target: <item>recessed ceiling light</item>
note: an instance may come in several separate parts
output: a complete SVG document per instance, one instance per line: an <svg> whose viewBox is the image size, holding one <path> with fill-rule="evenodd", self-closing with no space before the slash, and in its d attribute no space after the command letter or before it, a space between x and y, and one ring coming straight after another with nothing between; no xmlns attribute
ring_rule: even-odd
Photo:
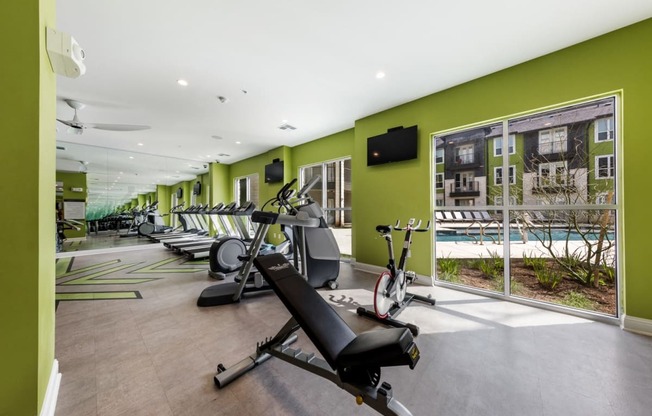
<svg viewBox="0 0 652 416"><path fill-rule="evenodd" d="M134 157L133 156L129 156L129 159L134 159Z"/></svg>
<svg viewBox="0 0 652 416"><path fill-rule="evenodd" d="M184 86L188 86L188 82L186 80L182 79L178 79L177 82L179 85Z"/></svg>
<svg viewBox="0 0 652 416"><path fill-rule="evenodd" d="M385 73L381 71L380 71L376 73L376 77L377 79L381 79L385 77Z"/></svg>
<svg viewBox="0 0 652 416"><path fill-rule="evenodd" d="M241 142L240 141L236 141L235 144L241 144Z"/></svg>
<svg viewBox="0 0 652 416"><path fill-rule="evenodd" d="M141 143L136 144L139 146L143 146L145 144Z"/></svg>

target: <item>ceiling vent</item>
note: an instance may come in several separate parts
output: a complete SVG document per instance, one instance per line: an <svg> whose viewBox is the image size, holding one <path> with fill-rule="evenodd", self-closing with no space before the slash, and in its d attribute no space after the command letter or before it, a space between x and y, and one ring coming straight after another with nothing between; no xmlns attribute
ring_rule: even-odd
<svg viewBox="0 0 652 416"><path fill-rule="evenodd" d="M223 157L228 157L231 155L224 153L219 153L218 156Z"/></svg>
<svg viewBox="0 0 652 416"><path fill-rule="evenodd" d="M296 127L293 126L287 123L284 123L278 127L279 129L284 130L296 130Z"/></svg>
<svg viewBox="0 0 652 416"><path fill-rule="evenodd" d="M60 150L65 151L66 149L65 147L61 146L56 146L56 150Z"/></svg>

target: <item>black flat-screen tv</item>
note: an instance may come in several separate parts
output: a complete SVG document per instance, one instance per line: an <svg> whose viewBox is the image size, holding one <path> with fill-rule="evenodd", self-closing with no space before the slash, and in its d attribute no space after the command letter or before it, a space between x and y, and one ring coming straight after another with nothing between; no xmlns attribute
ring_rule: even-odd
<svg viewBox="0 0 652 416"><path fill-rule="evenodd" d="M283 182L284 178L284 165L283 161L274 161L274 162L265 166L265 183L272 183Z"/></svg>
<svg viewBox="0 0 652 416"><path fill-rule="evenodd" d="M198 181L194 184L193 189L193 194L196 195L200 195L201 193L201 182Z"/></svg>
<svg viewBox="0 0 652 416"><path fill-rule="evenodd" d="M181 199L183 196L183 189L180 187L179 187L176 192L176 195L178 199Z"/></svg>
<svg viewBox="0 0 652 416"><path fill-rule="evenodd" d="M400 127L389 129L387 133L367 138L367 166L371 166L394 162L404 161L417 158L418 138L417 125L405 128Z"/></svg>

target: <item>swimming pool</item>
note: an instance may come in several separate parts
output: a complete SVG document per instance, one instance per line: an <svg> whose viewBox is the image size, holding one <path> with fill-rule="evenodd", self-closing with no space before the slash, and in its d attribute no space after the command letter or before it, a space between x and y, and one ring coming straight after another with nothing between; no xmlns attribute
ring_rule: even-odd
<svg viewBox="0 0 652 416"><path fill-rule="evenodd" d="M545 241L564 241L568 239L570 241L581 241L582 237L580 233L572 231L557 229L553 229L548 232L536 231L527 231L528 235L528 240L533 242L541 239ZM465 234L464 230L459 230L455 232L447 231L436 231L436 241L441 242L472 242L479 241L481 236L478 229L474 229L470 236ZM495 228L491 230L486 230L482 241L492 241L492 237L497 240L498 238ZM512 229L510 232L510 242L522 242L522 237L518 230ZM597 240L599 236L599 232L589 232L585 237L591 240ZM614 240L614 232L607 232L607 238L612 241ZM501 241L505 238L501 232L500 237ZM540 237L538 239L535 233Z"/></svg>

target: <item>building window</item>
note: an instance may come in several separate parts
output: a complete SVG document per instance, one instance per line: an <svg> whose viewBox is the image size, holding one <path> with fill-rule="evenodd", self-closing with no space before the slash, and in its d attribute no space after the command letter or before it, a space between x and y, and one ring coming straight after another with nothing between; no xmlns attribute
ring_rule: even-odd
<svg viewBox="0 0 652 416"><path fill-rule="evenodd" d="M435 162L437 164L443 164L444 162L444 154L445 156L444 149L442 148L438 149L436 149Z"/></svg>
<svg viewBox="0 0 652 416"><path fill-rule="evenodd" d="M563 127L539 131L539 144L538 148L539 154L561 153L567 151L567 138L566 127Z"/></svg>
<svg viewBox="0 0 652 416"><path fill-rule="evenodd" d="M545 186L566 185L568 180L568 173L566 167L566 162L562 161L563 162L557 162L543 163L539 165L539 186L543 187Z"/></svg>
<svg viewBox="0 0 652 416"><path fill-rule="evenodd" d="M474 206L475 204L475 200L473 199L455 199L455 206Z"/></svg>
<svg viewBox="0 0 652 416"><path fill-rule="evenodd" d="M497 206L502 206L503 204L503 196L501 195L497 196L494 196L494 204ZM517 200L515 196L509 196L509 199L510 205L517 205Z"/></svg>
<svg viewBox="0 0 652 416"><path fill-rule="evenodd" d="M613 155L605 155L603 156L596 156L595 161L595 167L596 165L595 174L595 179L608 179L614 177L614 159Z"/></svg>
<svg viewBox="0 0 652 416"><path fill-rule="evenodd" d="M455 159L457 163L464 164L469 164L474 162L474 147L471 143L471 145L466 145L455 148Z"/></svg>
<svg viewBox="0 0 652 416"><path fill-rule="evenodd" d="M495 167L494 170L494 185L501 185L503 182L503 168L501 167ZM516 184L515 171L516 168L515 165L511 165L513 166L509 166L508 170L509 174L509 184Z"/></svg>
<svg viewBox="0 0 652 416"><path fill-rule="evenodd" d="M436 189L443 189L444 187L444 174L442 173L438 173L435 175L435 179Z"/></svg>
<svg viewBox="0 0 652 416"><path fill-rule="evenodd" d="M494 146L494 156L500 156L504 153L502 153L503 148L502 143L502 137L498 137L493 140ZM511 133L508 137L508 154L515 154L515 135Z"/></svg>
<svg viewBox="0 0 652 416"><path fill-rule="evenodd" d="M614 137L613 121L613 117L607 117L609 118L604 118L596 120L595 127L596 132L595 135L595 141L598 142L611 141Z"/></svg>
<svg viewBox="0 0 652 416"><path fill-rule="evenodd" d="M437 198L435 201L436 206L439 207L445 206L444 205L444 199L442 198Z"/></svg>
<svg viewBox="0 0 652 416"><path fill-rule="evenodd" d="M455 188L456 192L465 192L474 191L474 176L473 172L460 172L455 174Z"/></svg>

